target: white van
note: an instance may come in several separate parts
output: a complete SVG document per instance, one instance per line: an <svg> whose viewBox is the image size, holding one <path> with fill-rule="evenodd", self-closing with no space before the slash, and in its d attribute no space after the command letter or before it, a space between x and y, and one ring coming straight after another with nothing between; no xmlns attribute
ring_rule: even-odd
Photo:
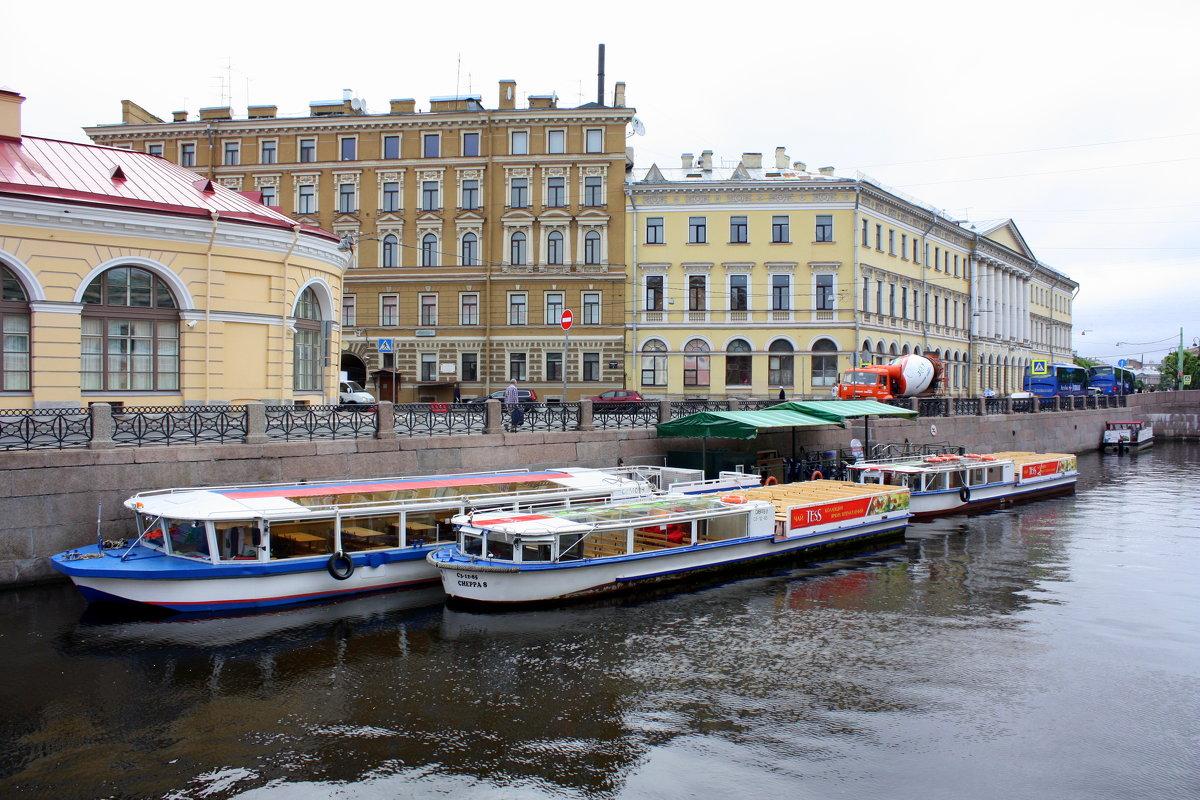
<svg viewBox="0 0 1200 800"><path fill-rule="evenodd" d="M376 401L372 395L364 390L362 386L353 381L341 381L339 385L339 403L343 405L363 404L367 405L374 404Z"/></svg>

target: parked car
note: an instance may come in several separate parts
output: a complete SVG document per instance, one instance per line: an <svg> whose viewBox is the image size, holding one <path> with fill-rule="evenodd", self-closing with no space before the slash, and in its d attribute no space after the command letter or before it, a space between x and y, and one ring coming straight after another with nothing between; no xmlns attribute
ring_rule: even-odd
<svg viewBox="0 0 1200 800"><path fill-rule="evenodd" d="M536 391L529 389L518 388L518 403L525 404L537 402L537 398ZM469 401L471 403L483 403L493 399L504 402L505 389L501 389L482 397L475 398Z"/></svg>
<svg viewBox="0 0 1200 800"><path fill-rule="evenodd" d="M375 398L362 387L361 385L354 381L341 381L339 385L339 404L344 406L355 405L361 405L373 407L376 402Z"/></svg>
<svg viewBox="0 0 1200 800"><path fill-rule="evenodd" d="M646 401L639 392L632 390L609 390L598 395L587 398L594 403L593 409L594 413L631 413L637 410L635 403Z"/></svg>

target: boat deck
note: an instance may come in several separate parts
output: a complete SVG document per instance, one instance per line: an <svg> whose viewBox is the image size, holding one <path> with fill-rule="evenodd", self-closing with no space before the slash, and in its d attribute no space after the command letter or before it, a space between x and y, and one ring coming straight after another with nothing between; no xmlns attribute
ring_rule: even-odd
<svg viewBox="0 0 1200 800"><path fill-rule="evenodd" d="M992 454L996 459L1001 459L1012 460L1018 468L1025 464L1048 461L1059 459L1075 458L1075 454L1055 453L1040 453L1025 451L1010 451L1008 452L1000 452Z"/></svg>
<svg viewBox="0 0 1200 800"><path fill-rule="evenodd" d="M740 492L749 499L766 500L776 506L776 519L785 519L789 508L811 504L832 502L859 497L894 493L900 490L898 486L879 484L862 484L854 482L830 480L816 480L754 488Z"/></svg>

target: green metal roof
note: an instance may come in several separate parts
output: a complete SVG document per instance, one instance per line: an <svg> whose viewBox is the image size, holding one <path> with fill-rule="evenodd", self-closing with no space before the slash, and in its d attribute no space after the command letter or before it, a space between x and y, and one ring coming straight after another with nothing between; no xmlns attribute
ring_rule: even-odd
<svg viewBox="0 0 1200 800"><path fill-rule="evenodd" d="M804 427L839 424L840 420L819 417L795 410L775 408L755 411L734 411L700 412L657 425L658 437L707 437L745 439L755 439L760 429Z"/></svg>
<svg viewBox="0 0 1200 800"><path fill-rule="evenodd" d="M789 401L770 407L767 411L785 410L792 411L840 423L849 418L876 416L899 416L913 418L919 416L916 411L894 406L874 400L860 400L794 401Z"/></svg>

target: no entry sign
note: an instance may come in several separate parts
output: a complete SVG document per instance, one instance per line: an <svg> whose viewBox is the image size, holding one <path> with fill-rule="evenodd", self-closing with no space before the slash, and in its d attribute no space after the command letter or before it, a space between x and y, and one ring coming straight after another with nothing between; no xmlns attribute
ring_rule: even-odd
<svg viewBox="0 0 1200 800"><path fill-rule="evenodd" d="M569 330L571 328L573 321L573 313L569 310L563 310L560 320L561 327L565 330Z"/></svg>

